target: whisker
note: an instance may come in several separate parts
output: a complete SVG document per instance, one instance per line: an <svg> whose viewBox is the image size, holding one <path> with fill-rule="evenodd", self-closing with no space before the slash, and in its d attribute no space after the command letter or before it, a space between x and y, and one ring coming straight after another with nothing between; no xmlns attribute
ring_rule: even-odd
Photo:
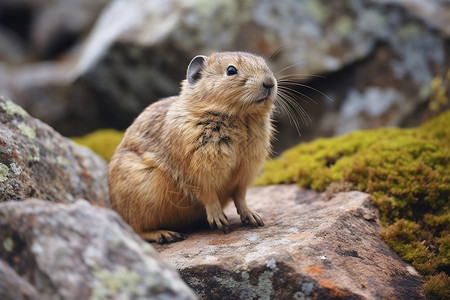
<svg viewBox="0 0 450 300"><path fill-rule="evenodd" d="M281 46L277 48L268 56L267 61L272 61L279 53L287 48L287 45L283 45L285 46Z"/></svg>
<svg viewBox="0 0 450 300"><path fill-rule="evenodd" d="M277 71L277 74L280 75L285 71L290 69L296 66L301 65L300 61L299 63L296 63L286 67L279 71ZM288 75L282 75L285 76L290 76Z"/></svg>
<svg viewBox="0 0 450 300"><path fill-rule="evenodd" d="M293 110L293 108L288 105L289 101L284 97L287 95L279 94L278 97L282 100L276 103L279 104L280 109L287 115L289 120L291 124L293 123L299 136L301 137L300 127L297 120L295 116L295 110Z"/></svg>
<svg viewBox="0 0 450 300"><path fill-rule="evenodd" d="M281 86L283 85L277 87L279 88L279 89L287 91L294 93L298 95L306 98L315 104L317 104L317 101L310 97L305 94L301 93L301 92L294 89L290 88L286 86ZM300 98L304 101L306 102L308 102L303 99L305 98Z"/></svg>
<svg viewBox="0 0 450 300"><path fill-rule="evenodd" d="M322 92L317 89L314 88L304 84L299 83L294 81L288 80L279 80L276 82L283 84L287 83L288 84L295 85L307 88L312 90L322 95L331 101L334 102L334 100Z"/></svg>
<svg viewBox="0 0 450 300"><path fill-rule="evenodd" d="M285 92L281 91L281 95L285 96L284 97L283 99L293 108L295 112L297 112L300 116L303 122L308 127L311 122L312 124L312 120L311 119L304 108L296 101L294 97L289 94Z"/></svg>
<svg viewBox="0 0 450 300"><path fill-rule="evenodd" d="M300 80L305 78L306 77L310 77L319 78L323 79L327 77L324 76L315 74L305 73L296 73L294 74L288 74L277 77L280 80L288 79L293 81L296 80ZM281 71L288 69L286 68ZM289 66L288 68L290 68ZM280 71L279 73L281 73Z"/></svg>

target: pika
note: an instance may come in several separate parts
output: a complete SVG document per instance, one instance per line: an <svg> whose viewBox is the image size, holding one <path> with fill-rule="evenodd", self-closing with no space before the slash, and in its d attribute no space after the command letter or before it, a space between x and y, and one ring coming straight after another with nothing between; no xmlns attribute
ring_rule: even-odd
<svg viewBox="0 0 450 300"><path fill-rule="evenodd" d="M226 233L232 229L222 208L233 200L242 223L257 226L264 226L261 216L247 206L245 198L247 189L259 172L271 149L270 142L273 132L271 117L277 92L277 81L262 57L243 52L223 52L193 58L187 69L187 78L183 81L180 94L157 101L146 108L126 131L123 139L115 151L109 164L108 179L112 206L144 240L161 243L176 242L186 238L185 230L200 223L208 222L211 228L216 227Z"/></svg>

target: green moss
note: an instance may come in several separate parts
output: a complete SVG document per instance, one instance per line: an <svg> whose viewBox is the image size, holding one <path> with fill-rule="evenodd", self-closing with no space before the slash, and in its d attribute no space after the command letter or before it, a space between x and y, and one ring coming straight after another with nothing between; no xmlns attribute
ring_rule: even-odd
<svg viewBox="0 0 450 300"><path fill-rule="evenodd" d="M101 156L108 161L121 141L123 137L124 133L113 129L101 129L103 130L98 130L85 136L81 137L72 138L73 141L78 144L89 148Z"/></svg>
<svg viewBox="0 0 450 300"><path fill-rule="evenodd" d="M450 110L420 127L412 129L388 129L366 130L328 139L320 139L313 142L299 145L285 152L282 156L267 163L264 172L256 181L257 185L285 183L296 183L303 187L323 191L332 182L348 182L357 189L372 194L374 202L380 210L383 229L381 236L393 249L425 275L434 276L441 270L448 270L450 266L450 129Z"/></svg>
<svg viewBox="0 0 450 300"><path fill-rule="evenodd" d="M446 274L442 272L440 274L433 276L432 275L426 283L425 283L424 287L428 294L432 296L435 299L441 300L448 299L448 295L450 295L450 277Z"/></svg>

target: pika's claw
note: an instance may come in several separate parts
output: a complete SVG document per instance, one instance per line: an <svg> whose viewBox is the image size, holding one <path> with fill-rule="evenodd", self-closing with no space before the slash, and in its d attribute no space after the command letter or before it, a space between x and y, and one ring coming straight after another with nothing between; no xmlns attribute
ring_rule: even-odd
<svg viewBox="0 0 450 300"><path fill-rule="evenodd" d="M264 226L264 223L261 216L256 212L249 209L248 209L244 211L238 211L238 213L240 216L242 224L244 224L244 225L249 223L254 226Z"/></svg>
<svg viewBox="0 0 450 300"><path fill-rule="evenodd" d="M232 230L227 218L222 209L219 203L216 205L214 204L206 206L207 220L212 229L215 225L220 231L221 229L224 233L228 233Z"/></svg>

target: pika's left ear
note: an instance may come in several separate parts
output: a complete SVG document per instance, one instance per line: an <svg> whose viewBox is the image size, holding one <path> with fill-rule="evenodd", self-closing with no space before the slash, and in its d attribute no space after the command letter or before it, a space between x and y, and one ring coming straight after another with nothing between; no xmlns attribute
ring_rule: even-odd
<svg viewBox="0 0 450 300"><path fill-rule="evenodd" d="M193 58L190 63L187 70L187 77L189 84L192 84L199 80L201 76L201 72L205 64L206 59L207 57L202 55L198 55Z"/></svg>

